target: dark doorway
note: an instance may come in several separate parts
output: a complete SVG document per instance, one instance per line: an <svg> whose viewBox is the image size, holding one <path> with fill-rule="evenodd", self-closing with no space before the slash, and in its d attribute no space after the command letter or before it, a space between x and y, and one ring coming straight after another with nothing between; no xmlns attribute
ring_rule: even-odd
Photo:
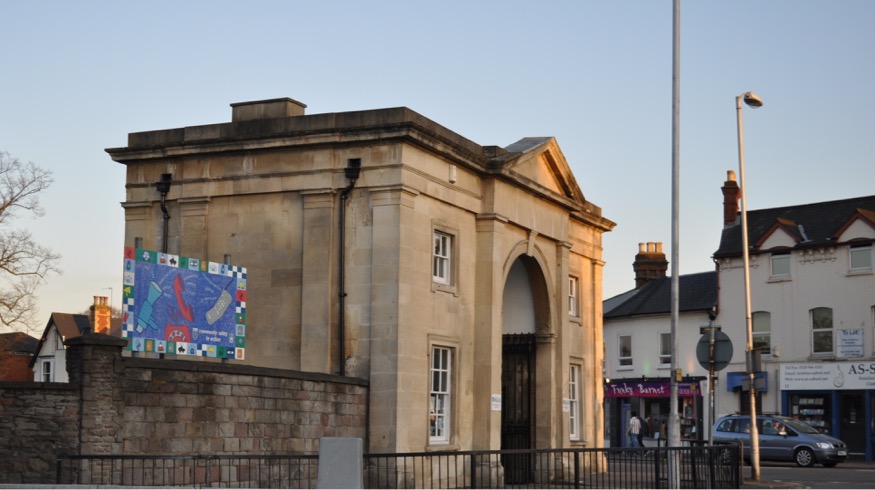
<svg viewBox="0 0 875 490"><path fill-rule="evenodd" d="M840 429L839 438L847 444L850 457L865 457L866 443L866 438L869 432L866 428L866 417L862 392L852 391L842 392L840 396Z"/></svg>
<svg viewBox="0 0 875 490"><path fill-rule="evenodd" d="M504 334L503 338L502 359L502 393L501 450L525 450L532 449L533 439L535 360L535 334ZM505 474L505 482L509 484L523 484L532 482L533 474L533 460L531 454L521 453L519 454L503 454L501 459Z"/></svg>

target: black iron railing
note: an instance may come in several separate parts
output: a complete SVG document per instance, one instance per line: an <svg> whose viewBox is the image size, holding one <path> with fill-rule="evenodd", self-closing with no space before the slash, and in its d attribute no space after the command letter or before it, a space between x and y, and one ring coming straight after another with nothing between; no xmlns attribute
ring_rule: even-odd
<svg viewBox="0 0 875 490"><path fill-rule="evenodd" d="M682 488L740 488L740 455L738 446L690 446L692 447L643 449L637 452L625 448L437 452L394 454L370 454L365 456L365 487L370 488L669 488L674 481ZM514 471L504 466L510 461L526 464L527 472ZM519 475L525 473L530 477L519 481Z"/></svg>
<svg viewBox="0 0 875 490"><path fill-rule="evenodd" d="M681 488L740 488L740 446L692 446L675 448L644 448L637 452L627 448L487 451L458 451L391 454L364 454L363 459L363 485L367 488L669 488L676 484ZM230 456L154 456L63 456L57 462L57 484L132 486L243 488L317 488L319 463L317 455ZM525 464L527 471L521 472L505 466L512 462Z"/></svg>
<svg viewBox="0 0 875 490"><path fill-rule="evenodd" d="M315 488L318 480L318 455L216 455L172 456L150 455L92 455L88 456L63 456L58 459L56 471L56 484L69 484L150 487L188 487L195 488L212 487L225 488L229 487L244 488Z"/></svg>

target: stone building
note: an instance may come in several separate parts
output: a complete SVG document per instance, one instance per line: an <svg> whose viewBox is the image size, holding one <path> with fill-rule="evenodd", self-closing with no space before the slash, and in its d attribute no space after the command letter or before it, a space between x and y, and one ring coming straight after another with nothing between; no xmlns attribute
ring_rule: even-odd
<svg viewBox="0 0 875 490"><path fill-rule="evenodd" d="M477 144L406 108L305 115L305 104L285 98L232 104L232 122L128 134L127 147L107 149L113 160L126 165L125 244L220 262L227 257L248 269L246 359L234 363L362 378L369 384L368 450L376 453L449 449L541 448L602 445L602 234L615 226L583 195L555 138L525 138L504 148Z"/></svg>

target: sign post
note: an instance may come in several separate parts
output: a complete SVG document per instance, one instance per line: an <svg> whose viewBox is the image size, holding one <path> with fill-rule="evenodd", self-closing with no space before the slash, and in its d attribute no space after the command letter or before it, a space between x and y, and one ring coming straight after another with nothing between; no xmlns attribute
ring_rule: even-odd
<svg viewBox="0 0 875 490"><path fill-rule="evenodd" d="M717 316L711 313L708 327L700 327L702 336L697 344L696 353L699 364L704 368L709 370L709 416L708 435L709 445L713 445L712 427L715 417L715 392L716 376L715 372L725 369L731 360L733 352L732 343L728 336L720 330L720 326L714 325L713 320Z"/></svg>

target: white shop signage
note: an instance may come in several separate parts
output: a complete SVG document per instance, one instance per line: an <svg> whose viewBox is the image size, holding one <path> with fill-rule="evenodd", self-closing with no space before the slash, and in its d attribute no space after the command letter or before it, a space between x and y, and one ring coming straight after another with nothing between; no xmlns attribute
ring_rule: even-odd
<svg viewBox="0 0 875 490"><path fill-rule="evenodd" d="M875 389L875 361L858 362L789 363L780 365L779 377L781 389L786 390L854 390Z"/></svg>

